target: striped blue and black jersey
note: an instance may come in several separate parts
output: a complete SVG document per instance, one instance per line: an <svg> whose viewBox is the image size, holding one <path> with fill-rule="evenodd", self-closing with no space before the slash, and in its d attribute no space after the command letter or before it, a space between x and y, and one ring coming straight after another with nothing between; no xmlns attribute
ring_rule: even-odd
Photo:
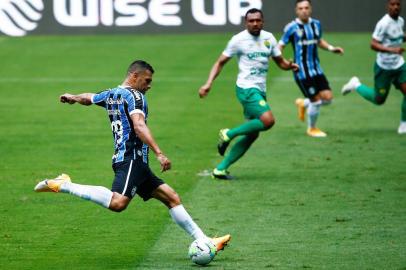
<svg viewBox="0 0 406 270"><path fill-rule="evenodd" d="M139 113L144 115L146 121L147 121L148 111L148 106L145 96L140 92L129 87L125 87L119 86L119 87L103 91L92 96L92 103L103 107L106 109L111 125L113 135L115 152L112 158L112 162L115 163L138 158L142 158L145 163L148 163L148 146L141 141L136 134L130 117L132 114Z"/></svg>
<svg viewBox="0 0 406 270"><path fill-rule="evenodd" d="M322 30L320 21L310 18L308 23L304 24L298 19L296 19L290 23L285 27L283 35L279 43L284 46L290 43L292 43L295 61L300 67L299 71L294 74L300 81L318 75L323 75L318 55L318 45L322 37Z"/></svg>

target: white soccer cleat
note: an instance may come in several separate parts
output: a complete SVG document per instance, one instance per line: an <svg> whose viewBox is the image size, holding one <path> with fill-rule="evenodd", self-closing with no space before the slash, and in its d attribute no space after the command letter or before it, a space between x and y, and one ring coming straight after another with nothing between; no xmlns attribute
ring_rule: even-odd
<svg viewBox="0 0 406 270"><path fill-rule="evenodd" d="M356 90L361 84L359 78L354 76L348 82L348 83L343 86L341 92L344 95L346 95Z"/></svg>
<svg viewBox="0 0 406 270"><path fill-rule="evenodd" d="M398 134L403 135L401 134L406 134L406 122L401 122L401 123L398 129Z"/></svg>
<svg viewBox="0 0 406 270"><path fill-rule="evenodd" d="M62 174L60 175L54 179L46 179L40 182L35 186L34 191L39 192L59 192L62 184L66 182L71 182L70 176L66 174Z"/></svg>

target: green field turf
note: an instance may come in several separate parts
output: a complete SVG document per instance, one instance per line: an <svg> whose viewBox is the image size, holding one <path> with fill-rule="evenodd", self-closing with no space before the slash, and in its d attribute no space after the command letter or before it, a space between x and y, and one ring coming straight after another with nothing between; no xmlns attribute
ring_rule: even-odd
<svg viewBox="0 0 406 270"><path fill-rule="evenodd" d="M322 108L319 126L330 134L327 139L313 139L304 135L305 125L297 120L294 99L300 95L290 73L272 67L269 76L269 100L277 121L273 130L263 133L244 158L229 169L238 179L232 182L220 182L197 174L215 166L220 160L215 148L219 128L235 126L243 121L241 109L234 95L234 85L237 69L235 61L227 65L206 100L198 100L197 90L206 79L210 67L220 54L231 34L133 36L0 38L0 264L0 269L197 269L186 256L191 239L171 221L166 208L156 201L144 203L137 197L122 214L110 212L94 204L63 194L35 194L32 189L39 180L66 172L77 182L110 187L113 175L111 170L112 140L106 115L101 108L62 105L58 103L58 96L66 91L75 93L94 92L120 84L129 63L137 57L151 62L156 70L153 88L148 94L150 114L149 125L161 147L173 163L173 170L159 175L177 190L188 210L208 235L231 233L233 237L230 246L209 265L209 269L406 269L406 136L399 136L396 132L399 123L401 94L393 88L385 106L378 107L364 101L356 93L343 98L338 90L355 73L367 84L372 84L372 67L375 55L369 48L370 33L364 34L327 34L326 39L347 49L344 57L321 52L321 61L336 96L333 106ZM151 156L152 168L157 169L155 158Z"/></svg>

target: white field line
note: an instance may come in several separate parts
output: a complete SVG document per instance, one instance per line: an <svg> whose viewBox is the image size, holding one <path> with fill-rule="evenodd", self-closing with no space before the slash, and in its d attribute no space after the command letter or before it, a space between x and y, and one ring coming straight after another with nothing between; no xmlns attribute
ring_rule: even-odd
<svg viewBox="0 0 406 270"><path fill-rule="evenodd" d="M98 78L94 77L82 77L84 78L76 77L67 78L57 77L48 77L26 78L13 77L7 78L5 77L1 78L0 76L0 83L98 83L96 82L120 83L124 78L110 78L102 77ZM159 77L155 78L154 82L189 82L204 83L206 79L206 75L201 77ZM268 80L268 83L271 84L274 82L290 83L294 81L293 77L288 77L284 76L274 77L271 76ZM350 76L346 77L328 77L329 82L345 82L349 80ZM224 78L219 77L218 80L225 81L235 81L237 78L223 77Z"/></svg>

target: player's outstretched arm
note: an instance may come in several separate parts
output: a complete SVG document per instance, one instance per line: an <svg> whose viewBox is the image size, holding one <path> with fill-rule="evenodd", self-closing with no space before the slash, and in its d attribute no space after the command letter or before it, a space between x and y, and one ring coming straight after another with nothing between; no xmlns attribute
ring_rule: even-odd
<svg viewBox="0 0 406 270"><path fill-rule="evenodd" d="M153 137L151 132L145 122L145 119L143 114L140 113L136 113L131 115L131 119L133 124L134 130L138 137L146 144L150 147L150 148L155 154L161 166L162 173L163 172L169 170L171 167L171 161L163 154L158 145L155 141Z"/></svg>
<svg viewBox="0 0 406 270"><path fill-rule="evenodd" d="M208 95L209 92L212 86L213 81L215 80L220 73L225 64L229 61L230 57L228 57L222 54L215 63L212 68L209 74L209 76L206 82L203 86L201 86L199 90L199 94L200 98L203 98Z"/></svg>
<svg viewBox="0 0 406 270"><path fill-rule="evenodd" d="M78 103L82 105L86 105L87 106L92 104L92 100L91 99L93 94L91 93L85 93L77 95L74 95L67 93L64 94L60 96L60 101L63 103L67 103L71 104Z"/></svg>
<svg viewBox="0 0 406 270"><path fill-rule="evenodd" d="M318 44L319 47L323 49L327 50L334 53L343 55L344 53L344 49L340 47L333 46L323 39L321 39Z"/></svg>
<svg viewBox="0 0 406 270"><path fill-rule="evenodd" d="M371 44L371 49L376 51L379 52L383 52L395 54L400 54L401 56L405 50L404 48L400 47L387 47L382 44L382 43L375 39L372 39Z"/></svg>
<svg viewBox="0 0 406 270"><path fill-rule="evenodd" d="M299 66L295 63L292 61L286 59L280 55L281 56L273 57L274 62L278 65L278 67L284 70L291 70L295 71L295 72L299 70Z"/></svg>

